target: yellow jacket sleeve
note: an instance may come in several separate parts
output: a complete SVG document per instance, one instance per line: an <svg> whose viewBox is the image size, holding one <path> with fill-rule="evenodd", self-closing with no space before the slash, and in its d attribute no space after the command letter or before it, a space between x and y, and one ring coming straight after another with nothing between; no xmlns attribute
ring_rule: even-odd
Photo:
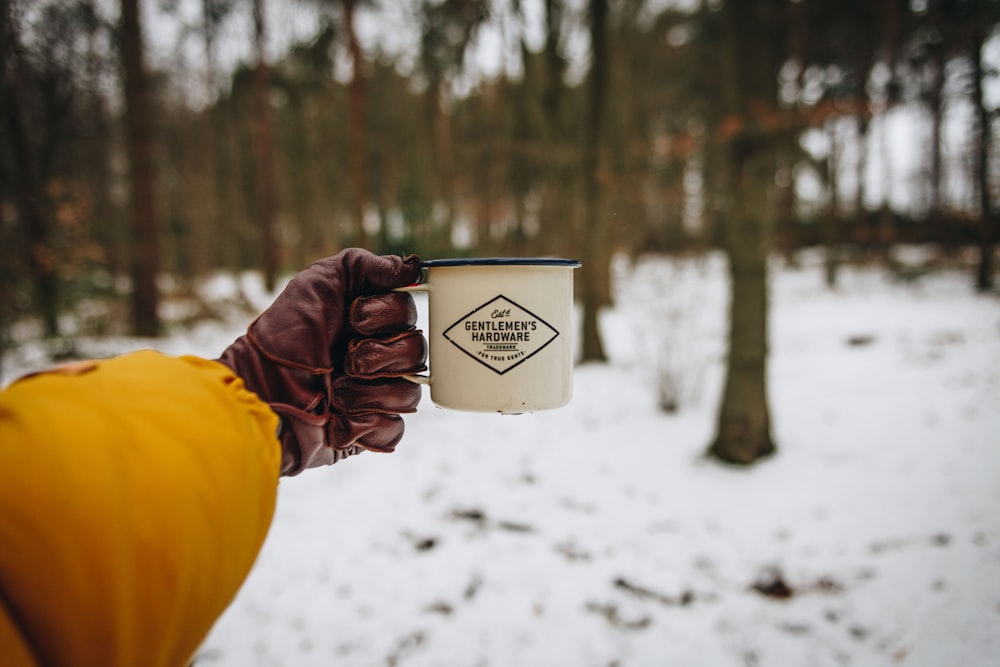
<svg viewBox="0 0 1000 667"><path fill-rule="evenodd" d="M0 662L5 665L169 667L185 666L245 579L264 540L273 515L280 462L276 415L221 364L192 357L176 358L145 351L77 367L71 372L47 372L17 382L0 394Z"/></svg>

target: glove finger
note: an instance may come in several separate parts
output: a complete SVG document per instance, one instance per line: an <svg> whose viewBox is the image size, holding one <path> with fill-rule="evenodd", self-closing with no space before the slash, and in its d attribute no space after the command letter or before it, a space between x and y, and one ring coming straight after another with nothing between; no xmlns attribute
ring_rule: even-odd
<svg viewBox="0 0 1000 667"><path fill-rule="evenodd" d="M417 316L414 300L410 294L398 292L389 292L381 294L357 298L351 303L349 324L355 331L364 336L372 336L382 333L407 331L415 325Z"/></svg>
<svg viewBox="0 0 1000 667"><path fill-rule="evenodd" d="M315 374L329 373L340 359L351 335L347 328L350 305L358 296L378 294L417 282L421 274L420 259L414 255L406 257L376 255L366 250L353 248L313 263L290 281L271 307L264 311L249 327L248 336L253 345L272 361L279 364L303 369Z"/></svg>
<svg viewBox="0 0 1000 667"><path fill-rule="evenodd" d="M342 376L333 381L331 392L331 410L342 415L353 415L369 413L397 414L415 412L422 396L421 386L403 379L384 379L369 381L357 380Z"/></svg>
<svg viewBox="0 0 1000 667"><path fill-rule="evenodd" d="M427 346L425 338L419 330L414 330L384 338L361 338L351 341L344 359L344 371L346 375L361 379L373 379L385 377L397 377L426 370Z"/></svg>
<svg viewBox="0 0 1000 667"><path fill-rule="evenodd" d="M387 453L392 452L402 437L404 430L403 419L397 415L370 413L370 414L346 416L342 415L330 422L330 439L336 449L341 450L354 446L359 446L368 450Z"/></svg>
<svg viewBox="0 0 1000 667"><path fill-rule="evenodd" d="M420 260L416 255L410 255L405 258L391 255L376 255L364 249L352 248L343 251L334 257L319 261L321 265L327 262L342 267L349 285L347 295L354 297L364 295L386 292L392 289L412 284L418 281L421 273Z"/></svg>

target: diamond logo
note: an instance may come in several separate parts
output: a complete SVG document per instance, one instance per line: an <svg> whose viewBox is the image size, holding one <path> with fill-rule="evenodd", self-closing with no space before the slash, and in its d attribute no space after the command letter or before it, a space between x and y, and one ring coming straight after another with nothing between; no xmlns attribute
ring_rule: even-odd
<svg viewBox="0 0 1000 667"><path fill-rule="evenodd" d="M539 352L559 336L559 332L538 316L502 295L499 295L480 306L450 326L443 334L445 338L473 359L501 375L523 363Z"/></svg>

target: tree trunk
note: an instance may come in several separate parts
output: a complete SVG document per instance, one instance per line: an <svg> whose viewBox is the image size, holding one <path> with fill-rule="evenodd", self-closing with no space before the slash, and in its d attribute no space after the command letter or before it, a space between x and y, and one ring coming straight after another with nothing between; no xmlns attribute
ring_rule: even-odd
<svg viewBox="0 0 1000 667"><path fill-rule="evenodd" d="M225 266L229 263L219 257L226 251L214 249L227 244L226 224L221 165L219 154L223 144L223 131L218 121L218 89L216 71L216 36L221 18L215 5L211 0L202 0L202 46L205 60L204 81L207 104L201 116L198 128L199 136L199 157L202 164L201 173L204 180L202 189L204 220L192 223L189 239L193 273L198 276L220 265Z"/></svg>
<svg viewBox="0 0 1000 667"><path fill-rule="evenodd" d="M724 389L718 420L717 433L709 451L710 455L726 462L747 465L773 452L775 447L771 437L769 409L767 398L767 250L770 245L770 235L759 211L751 211L746 190L760 186L753 177L749 157L738 145L730 151L729 180L732 196L728 212L724 243L728 258L731 287L729 349Z"/></svg>
<svg viewBox="0 0 1000 667"><path fill-rule="evenodd" d="M767 257L770 246L771 227L764 216L770 214L764 192L775 167L775 139L760 129L760 115L776 113L776 88L777 68L768 49L759 47L761 39L767 44L774 3L744 3L737 0L728 0L724 6L725 45L724 92L730 124L739 129L729 137L726 172L729 196L724 245L728 256L731 287L729 350L724 389L718 418L717 433L708 451L709 455L729 463L748 465L774 452L767 396Z"/></svg>
<svg viewBox="0 0 1000 667"><path fill-rule="evenodd" d="M979 130L975 160L976 179L978 183L981 216L979 246L979 260L976 272L975 284L977 291L984 292L993 289L993 256L998 234L998 224L990 200L989 150L992 140L990 111L986 107L983 86L985 71L983 60L984 37L981 22L973 21L972 51L974 91L974 103L977 110Z"/></svg>
<svg viewBox="0 0 1000 667"><path fill-rule="evenodd" d="M857 185L855 193L854 212L854 241L860 241L866 253L870 251L871 235L865 200L867 191L866 187L869 152L869 132L870 120L865 110L861 110L859 104L859 109L855 114L855 122L857 135L856 142L856 147L859 153L856 165L856 173Z"/></svg>
<svg viewBox="0 0 1000 667"><path fill-rule="evenodd" d="M607 301L604 294L609 279L608 226L606 217L607 185L605 176L607 168L603 147L608 68L607 35L608 0L590 0L591 61L588 104L584 131L583 160L584 203L582 245L581 301L582 309L582 361L607 361L599 327L599 310Z"/></svg>
<svg viewBox="0 0 1000 667"><path fill-rule="evenodd" d="M947 228L942 211L942 150L944 123L944 112L945 58L941 44L931 44L930 49L930 65L933 69L931 82L926 93L926 101L931 120L929 143L930 154L927 192L929 196L927 213L928 231L932 238L940 239L948 247L953 236Z"/></svg>
<svg viewBox="0 0 1000 667"><path fill-rule="evenodd" d="M50 338L59 336L57 304L58 287L56 269L51 250L51 224L46 211L44 192L40 170L33 155L17 95L17 72L20 68L20 46L17 39L17 27L12 23L9 3L5 0L0 5L0 60L2 83L0 90L0 112L8 139L11 158L11 177L18 220L24 228L25 254L37 305L36 310L42 320L44 335ZM4 275L13 275L13 267L1 266ZM15 290L11 287L4 296L9 297Z"/></svg>
<svg viewBox="0 0 1000 667"><path fill-rule="evenodd" d="M798 255L797 226L795 207L795 189L796 185L795 170L795 147L793 138L786 138L781 144L780 153L778 170L782 177L776 180L776 197L777 211L776 234L776 247L787 265L791 267L799 267Z"/></svg>
<svg viewBox="0 0 1000 667"><path fill-rule="evenodd" d="M567 157L571 140L564 122L565 96L566 91L563 80L567 62L560 53L559 46L563 39L561 28L564 11L562 0L544 0L546 33L543 53L544 67L544 77L540 98L543 118L542 143L543 197L540 216L541 226L536 244L540 252L556 255L578 253L575 241L578 228L573 219L572 177L573 167Z"/></svg>
<svg viewBox="0 0 1000 667"><path fill-rule="evenodd" d="M838 270L840 261L839 253L840 249L839 229L840 223L839 190L838 186L839 176L839 164L837 126L837 119L827 120L827 135L829 143L829 152L826 162L826 181L829 201L826 213L821 220L821 234L825 252L824 261L824 280L826 287L832 289L836 287Z"/></svg>
<svg viewBox="0 0 1000 667"><path fill-rule="evenodd" d="M364 213L367 190L367 148L365 119L366 93L362 52L355 28L355 0L343 0L344 26L347 34L348 50L352 59L352 76L348 89L348 126L349 132L348 141L351 188L350 196L354 230L355 243L365 248L371 248L372 238L364 227Z"/></svg>
<svg viewBox="0 0 1000 667"><path fill-rule="evenodd" d="M132 325L136 336L157 337L160 332L160 321L158 315L159 294L156 281L160 266L159 225L156 197L156 179L153 154L152 121L148 96L148 84L143 55L143 44L138 0L121 0L122 28L121 54L125 76L126 119L129 157L134 243L132 262Z"/></svg>
<svg viewBox="0 0 1000 667"><path fill-rule="evenodd" d="M993 290L993 251L997 242L997 222L990 199L989 148L992 141L992 133L990 127L990 113L983 98L983 37L981 27L978 23L974 29L976 36L973 45L975 52L973 60L975 68L973 74L975 89L975 102L979 117L979 140L976 145L976 179L979 184L979 208L980 212L979 231L979 261L976 271L976 290L982 292Z"/></svg>
<svg viewBox="0 0 1000 667"><path fill-rule="evenodd" d="M265 14L262 0L253 0L254 44L257 61L254 82L254 113L253 128L256 170L257 207L256 211L262 249L264 281L266 289L272 291L275 287L277 279L279 250L275 227L277 204L274 149L273 115L269 98L270 90L270 72L265 53Z"/></svg>

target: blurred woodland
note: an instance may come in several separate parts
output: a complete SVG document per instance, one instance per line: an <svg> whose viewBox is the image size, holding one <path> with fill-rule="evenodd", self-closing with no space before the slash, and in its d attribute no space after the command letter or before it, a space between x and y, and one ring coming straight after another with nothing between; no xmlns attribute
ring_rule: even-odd
<svg viewBox="0 0 1000 667"><path fill-rule="evenodd" d="M729 257L735 293L763 356L764 260L777 252L792 263L800 247L824 247L829 285L842 261L875 261L892 268L894 245L933 243L943 257L965 257L971 288L992 289L997 153L992 140L1000 47L994 38L1000 3L993 0L710 0L679 2L636 0L298 0L289 3L315 19L313 34L269 51L266 40L285 26L269 24L268 0L94 0L0 0L2 75L0 114L0 343L11 345L14 322L37 321L42 336L60 336L60 314L96 298L120 305L118 320L104 318L101 332L158 336L160 304L166 290L185 290L214 271L260 270L271 287L280 276L349 245L433 257L498 254L571 256L584 261L578 280L585 360L603 358L596 312L611 299L607 266L612 253L688 253L721 247ZM362 42L358 22L388 7L404 17L416 52L403 54ZM469 54L486 30L502 36L513 65L478 77ZM917 172L894 172L887 127L898 117L911 119L904 141L921 161ZM149 34L170 26L199 57L149 59ZM233 67L222 66L227 24L247 24L245 57Z"/></svg>

